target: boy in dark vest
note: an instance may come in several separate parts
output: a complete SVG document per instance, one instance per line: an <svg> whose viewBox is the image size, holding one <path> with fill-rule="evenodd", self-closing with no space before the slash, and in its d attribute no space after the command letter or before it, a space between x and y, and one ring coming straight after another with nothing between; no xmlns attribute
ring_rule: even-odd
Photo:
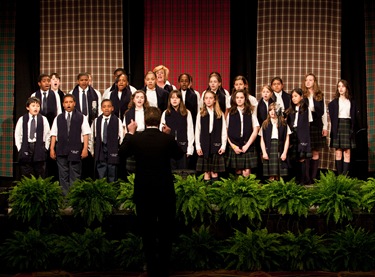
<svg viewBox="0 0 375 277"><path fill-rule="evenodd" d="M48 150L50 142L50 129L48 121L46 117L40 114L40 100L36 97L29 97L26 104L27 113L18 119L15 129L15 142L18 152L18 158L21 175L28 177L32 176L45 178L47 150Z"/></svg>
<svg viewBox="0 0 375 277"><path fill-rule="evenodd" d="M71 94L65 94L63 101L64 112L55 118L51 130L51 138L50 157L57 160L57 164L59 173L59 180L63 190L63 194L66 195L70 187L77 178L81 178L82 163L81 159L88 157L88 143L91 130L87 120L82 113L75 109L75 97Z"/></svg>
<svg viewBox="0 0 375 277"><path fill-rule="evenodd" d="M113 182L117 180L117 172L119 161L119 156L118 154L119 146L122 142L123 138L123 129L121 120L117 116L113 114L114 108L110 99L104 99L101 104L102 115L95 119L91 127L92 136L91 136L89 149L96 162L96 170L99 179L106 178L108 182Z"/></svg>

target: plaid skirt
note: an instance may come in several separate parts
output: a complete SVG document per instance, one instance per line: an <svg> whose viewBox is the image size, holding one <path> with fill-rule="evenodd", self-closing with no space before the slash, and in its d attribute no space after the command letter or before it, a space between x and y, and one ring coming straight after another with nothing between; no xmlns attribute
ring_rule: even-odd
<svg viewBox="0 0 375 277"><path fill-rule="evenodd" d="M224 172L226 171L225 164L224 156L223 155L215 154L211 154L207 159L203 156L198 156L197 160L196 169L197 172L213 172L217 173L220 172Z"/></svg>
<svg viewBox="0 0 375 277"><path fill-rule="evenodd" d="M266 176L287 176L288 174L288 168L287 163L286 161L282 161L279 157L278 148L278 141L277 139L273 139L272 141L271 139L271 147L269 156L269 160L263 160L263 175Z"/></svg>
<svg viewBox="0 0 375 277"><path fill-rule="evenodd" d="M326 138L322 136L322 128L320 128L314 125L310 125L310 133L311 149L314 150L320 150L320 149L325 147L326 143Z"/></svg>
<svg viewBox="0 0 375 277"><path fill-rule="evenodd" d="M234 150L229 146L226 152L227 152L226 161L226 166L227 168L240 169L244 169L255 168L259 165L258 164L257 152L255 147L250 147L247 152L238 154L236 154Z"/></svg>
<svg viewBox="0 0 375 277"><path fill-rule="evenodd" d="M351 149L356 148L356 144L354 136L352 136L351 127L351 119L344 118L342 119L339 118L338 123L338 129L337 138L333 139L331 139L331 144L330 146L337 149L337 148L344 149Z"/></svg>

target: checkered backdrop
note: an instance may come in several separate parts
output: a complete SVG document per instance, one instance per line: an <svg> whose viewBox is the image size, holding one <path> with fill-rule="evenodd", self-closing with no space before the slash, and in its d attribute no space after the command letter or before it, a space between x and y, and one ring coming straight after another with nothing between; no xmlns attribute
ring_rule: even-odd
<svg viewBox="0 0 375 277"><path fill-rule="evenodd" d="M2 15L0 18L0 33L1 37L0 52L0 107L1 105L0 114L0 176L7 177L13 177L13 147L14 143L13 130L13 121L14 99L14 77L15 49L15 1L4 1L1 3Z"/></svg>
<svg viewBox="0 0 375 277"><path fill-rule="evenodd" d="M123 14L122 0L57 0L53 1L47 0L40 0L40 71L48 74L55 72L60 74L62 83L61 88L64 92L68 92L75 86L78 73L83 72L91 72L93 79L93 87L103 93L113 82L113 71L119 67L123 67Z"/></svg>
<svg viewBox="0 0 375 277"><path fill-rule="evenodd" d="M368 125L367 129L368 133L368 167L369 171L375 171L375 110L374 106L375 102L375 40L375 3L372 1L366 1L365 4L365 33L366 55L366 67L367 105L367 119Z"/></svg>
<svg viewBox="0 0 375 277"><path fill-rule="evenodd" d="M258 0L257 63L256 68L257 72L256 83L257 99L261 97L260 91L262 86L269 83L273 77L278 76L282 78L285 91L289 92L296 87L301 87L304 76L310 72L315 74L319 85L324 94L326 106L334 96L337 82L340 78L341 58L340 54L341 36L341 0L287 0L283 1L273 0ZM327 146L321 152L320 167L326 169L334 169L334 151Z"/></svg>
<svg viewBox="0 0 375 277"><path fill-rule="evenodd" d="M189 1L175 0L154 1L150 0L145 0L144 3L145 10L144 41L145 72L151 70L156 66L162 64L169 68L170 72L169 81L177 87L179 87L177 81L178 75L185 72L193 75L193 86L195 90L201 92L208 87L208 76L212 71L216 71L221 74L223 81L223 87L230 90L230 0L220 0L216 1L202 0L193 0Z"/></svg>

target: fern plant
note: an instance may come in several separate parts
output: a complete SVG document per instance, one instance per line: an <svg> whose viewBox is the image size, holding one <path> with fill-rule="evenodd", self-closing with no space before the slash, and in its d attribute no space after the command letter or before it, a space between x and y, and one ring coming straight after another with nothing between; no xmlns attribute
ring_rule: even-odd
<svg viewBox="0 0 375 277"><path fill-rule="evenodd" d="M351 178L345 175L338 175L337 177L333 171L328 171L326 174L320 173L320 179L316 181L315 185L312 189L312 203L319 208L317 208L317 213L324 214L328 223L331 217L335 223L342 223L344 219L351 220L353 219L353 211L360 209L362 200L361 191L362 181L355 178Z"/></svg>
<svg viewBox="0 0 375 277"><path fill-rule="evenodd" d="M137 236L132 233L127 233L124 238L119 241L114 241L112 242L114 246L115 256L117 262L121 267L123 269L130 271L140 271L144 264L144 255L142 249L143 245L141 237Z"/></svg>
<svg viewBox="0 0 375 277"><path fill-rule="evenodd" d="M133 173L127 177L127 181L121 181L123 180L118 181L119 185L119 190L117 198L116 197L117 202L117 206L118 206L120 211L136 212L135 211L135 205L133 195L134 197L134 184L135 174Z"/></svg>
<svg viewBox="0 0 375 277"><path fill-rule="evenodd" d="M356 229L349 225L346 228L335 232L329 237L331 241L330 246L332 266L332 271L369 271L374 269L375 265L375 234L360 228Z"/></svg>
<svg viewBox="0 0 375 277"><path fill-rule="evenodd" d="M246 234L237 230L233 236L228 239L229 247L222 252L225 254L225 260L228 265L227 268L234 268L243 271L260 271L258 270L269 271L279 269L280 265L279 263L280 257L280 235L276 233L268 233L267 229L264 229L252 231L251 229L247 228Z"/></svg>
<svg viewBox="0 0 375 277"><path fill-rule="evenodd" d="M267 209L276 209L279 214L284 215L294 215L307 217L309 210L310 204L310 200L308 192L306 188L297 184L294 178L287 182L285 182L282 178L279 180L274 180L269 182L263 186L265 198L266 206Z"/></svg>
<svg viewBox="0 0 375 277"><path fill-rule="evenodd" d="M175 175L175 183L174 183L176 194L176 202L177 216L183 220L186 225L193 222L200 223L204 222L206 217L212 214L211 207L206 194L207 190L206 185L203 180L203 174L198 177L194 175L189 175L184 178L179 175Z"/></svg>
<svg viewBox="0 0 375 277"><path fill-rule="evenodd" d="M219 208L224 215L229 218L235 217L240 220L243 217L247 217L250 221L255 220L261 220L261 214L265 209L264 197L262 191L259 180L257 180L255 175L251 174L250 176L246 177L241 176L235 177L231 175L229 178L223 178L219 181L215 182L210 190L210 194L217 195L214 197L210 196L210 199L215 199Z"/></svg>
<svg viewBox="0 0 375 277"><path fill-rule="evenodd" d="M192 229L192 233L180 235L178 240L174 248L173 261L175 269L190 270L199 270L218 269L223 267L223 257L221 253L223 248L223 244L213 236L208 228L203 225L197 230Z"/></svg>
<svg viewBox="0 0 375 277"><path fill-rule="evenodd" d="M60 208L63 202L63 197L62 190L58 182L52 182L52 176L44 179L40 177L36 178L34 176L28 177L24 177L19 181L15 181L16 185L9 192L9 206L11 209L10 216L13 216L25 223L27 223L36 228L40 227L40 225L43 219L52 219L60 217Z"/></svg>
<svg viewBox="0 0 375 277"><path fill-rule="evenodd" d="M112 184L107 182L105 178L101 179L96 179L95 181L90 178L83 180L77 179L72 186L69 191L67 197L69 205L73 208L73 214L76 216L81 216L85 220L88 225L90 225L96 220L102 222L105 217L112 214L114 206L116 206L117 189Z"/></svg>
<svg viewBox="0 0 375 277"><path fill-rule="evenodd" d="M326 245L326 240L323 235L321 236L314 234L311 229L305 229L301 234L301 232L296 235L289 231L281 235L282 247L281 246L283 260L284 270L289 270L293 271L298 270L303 271L310 270L318 270L327 269L326 262L330 256L329 250Z"/></svg>
<svg viewBox="0 0 375 277"><path fill-rule="evenodd" d="M13 271L41 271L50 269L51 262L56 244L56 235L44 234L38 230L30 228L27 232L15 231L13 234L13 238L7 238L1 246L0 251L1 258L7 263L2 265L7 267Z"/></svg>
<svg viewBox="0 0 375 277"><path fill-rule="evenodd" d="M60 253L59 254L62 259L62 265L64 269L85 271L84 270L103 269L111 257L109 255L112 251L112 244L105 236L106 234L99 227L93 230L86 228L83 234L73 232L70 236L61 236L57 245Z"/></svg>
<svg viewBox="0 0 375 277"><path fill-rule="evenodd" d="M364 183L361 188L362 192L362 199L361 203L364 208L369 212L373 211L375 203L375 178L371 178L368 178L367 182Z"/></svg>

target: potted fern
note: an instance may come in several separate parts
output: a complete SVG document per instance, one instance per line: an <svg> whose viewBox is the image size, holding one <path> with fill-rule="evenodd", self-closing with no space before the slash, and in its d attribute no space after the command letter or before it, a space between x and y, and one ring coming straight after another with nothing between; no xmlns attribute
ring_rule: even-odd
<svg viewBox="0 0 375 277"><path fill-rule="evenodd" d="M135 174L133 173L127 177L127 181L118 180L119 185L118 194L118 195L116 199L117 203L118 209L121 213L121 211L125 213L131 213L135 212L135 204L133 199L134 191L134 184Z"/></svg>
<svg viewBox="0 0 375 277"><path fill-rule="evenodd" d="M123 239L114 241L112 242L114 247L116 261L119 266L123 269L129 271L141 271L144 265L144 254L142 249L143 245L141 237L129 232L125 236Z"/></svg>
<svg viewBox="0 0 375 277"><path fill-rule="evenodd" d="M21 180L14 183L16 184L9 192L9 199L10 215L32 227L39 228L43 220L47 222L53 221L55 219L60 217L60 211L63 201L63 196L61 188L58 181L52 182L52 176L44 179L40 177L37 178L33 176L29 177L24 176Z"/></svg>
<svg viewBox="0 0 375 277"><path fill-rule="evenodd" d="M113 210L116 205L117 190L113 184L107 182L105 178L93 180L90 178L82 180L77 179L70 189L67 195L68 204L72 207L74 216L79 216L83 218L87 225L91 225L95 221L102 222L104 218L112 214Z"/></svg>
<svg viewBox="0 0 375 277"><path fill-rule="evenodd" d="M375 204L375 178L368 178L367 182L364 183L361 188L362 192L362 199L361 203L364 209L365 209L369 212L373 212Z"/></svg>

